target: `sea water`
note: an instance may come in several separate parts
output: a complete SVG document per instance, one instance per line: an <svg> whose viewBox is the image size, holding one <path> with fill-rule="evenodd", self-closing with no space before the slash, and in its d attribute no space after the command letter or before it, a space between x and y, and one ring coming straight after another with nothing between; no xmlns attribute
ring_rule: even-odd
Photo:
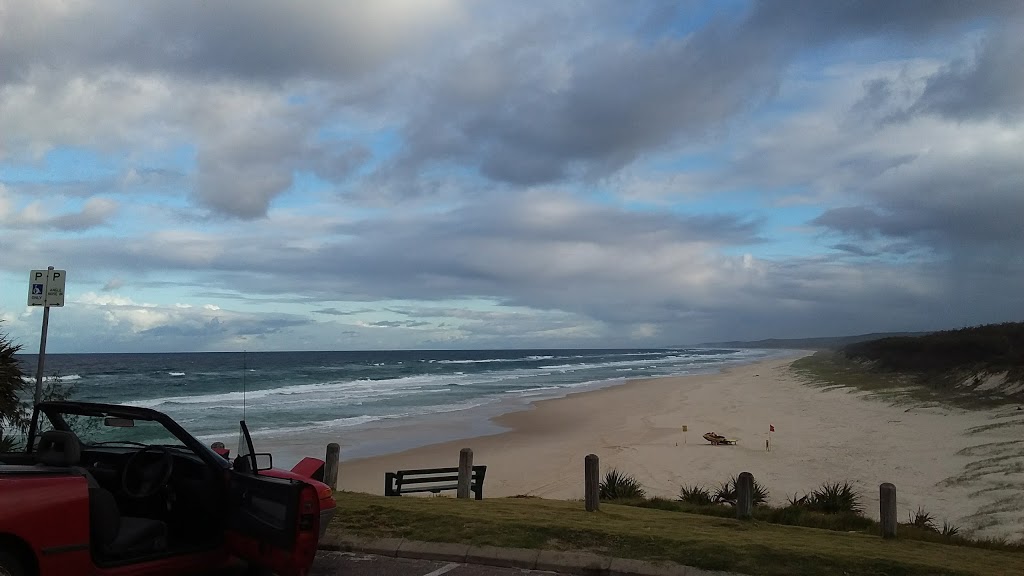
<svg viewBox="0 0 1024 576"><path fill-rule="evenodd" d="M243 417L256 436L271 439L307 434L335 433L349 437L366 437L368 431L421 421L427 431L456 420L465 424L456 435L491 433L487 419L497 413L516 409L532 401L563 396L568 393L618 384L630 379L712 372L729 365L750 362L784 353L778 350L672 348L668 349L393 351L349 352L256 352L113 354L48 354L44 371L48 379L59 378L63 385L72 387L72 399L152 408L170 415L187 430L204 441L233 439ZM359 455L369 455L448 439L440 434L419 433L397 445L368 442L354 450ZM19 355L25 374L35 372L36 359L34 355Z"/></svg>

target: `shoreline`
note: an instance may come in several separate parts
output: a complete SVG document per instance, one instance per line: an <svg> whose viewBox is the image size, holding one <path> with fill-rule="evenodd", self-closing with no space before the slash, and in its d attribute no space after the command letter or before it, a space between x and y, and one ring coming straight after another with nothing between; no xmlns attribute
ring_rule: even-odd
<svg viewBox="0 0 1024 576"><path fill-rule="evenodd" d="M990 426L1019 415L1002 410L971 411L911 405L893 406L858 390L817 388L799 380L788 367L807 352L721 368L717 373L630 380L623 384L530 402L525 408L491 417L490 421L506 430L369 457L347 458L343 443L338 490L383 494L384 472L406 469L457 466L460 448L473 448L475 464L487 465L484 498L529 495L557 499L582 499L583 457L592 452L600 457L602 475L613 467L636 477L651 496L675 498L682 484L701 484L712 489L732 476L748 470L770 490L770 504L784 505L787 497L811 491L826 481L850 482L860 493L865 515L878 518L878 484L892 481L897 487L900 519L920 507L933 514L940 525L945 519L977 537L1023 537L1024 504L1015 499L1024 484L1024 471L1008 479L1015 469L977 472L977 465L1019 435L1013 426ZM710 430L740 440L737 446L711 446L700 435ZM775 426L770 452L764 450L769 426ZM415 433L411 427L399 433Z"/></svg>
<svg viewBox="0 0 1024 576"><path fill-rule="evenodd" d="M339 442L343 461L352 461L399 454L440 444L502 434L511 430L513 426L503 423L505 415L532 411L536 404L628 385L632 382L654 379L707 375L768 359L795 358L810 352L795 350L757 350L762 355L752 358L732 359L707 368L699 365L690 366L687 374L662 376L620 377L589 381L567 386L553 387L546 391L517 396L483 398L480 404L455 410L384 418L371 423L348 427L323 427L283 433L276 430L253 430L253 436L261 446L273 448L274 455L284 464L289 467L306 456L317 456L328 442ZM209 441L220 440L219 436L209 436ZM317 446L311 453L310 446Z"/></svg>

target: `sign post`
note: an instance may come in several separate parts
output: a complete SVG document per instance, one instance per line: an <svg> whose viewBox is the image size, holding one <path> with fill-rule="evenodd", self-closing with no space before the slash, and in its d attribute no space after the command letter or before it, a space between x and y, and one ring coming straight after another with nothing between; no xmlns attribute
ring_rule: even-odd
<svg viewBox="0 0 1024 576"><path fill-rule="evenodd" d="M44 309L38 358L34 399L34 405L39 403L42 399L42 386L44 370L45 352L48 327L49 307L54 306L62 307L64 303L64 297L66 278L66 270L55 270L52 265L46 270L31 270L28 297L28 306L43 306Z"/></svg>

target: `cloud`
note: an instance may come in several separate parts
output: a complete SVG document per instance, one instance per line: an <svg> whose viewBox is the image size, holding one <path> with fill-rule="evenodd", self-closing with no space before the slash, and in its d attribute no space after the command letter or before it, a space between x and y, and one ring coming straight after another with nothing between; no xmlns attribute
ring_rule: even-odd
<svg viewBox="0 0 1024 576"><path fill-rule="evenodd" d="M119 207L118 202L105 198L91 198L85 201L80 210L53 215L49 212L47 203L39 201L31 202L19 209L15 208L13 200L0 187L0 227L12 229L39 229L46 228L68 232L77 232L105 226L117 212Z"/></svg>
<svg viewBox="0 0 1024 576"><path fill-rule="evenodd" d="M316 310L312 313L334 316L347 316L375 312L373 309L366 308L348 311L342 311L332 307Z"/></svg>
<svg viewBox="0 0 1024 576"><path fill-rule="evenodd" d="M410 328L417 328L431 325L427 322L417 321L377 321L366 324L369 326L384 328L395 328L399 327Z"/></svg>
<svg viewBox="0 0 1024 576"><path fill-rule="evenodd" d="M1019 118L1024 110L1024 75L1010 72L1019 68L1024 58L1024 14L1020 14L1005 23L997 32L982 41L973 58L956 59L930 78L924 91L917 103L910 109L910 113L937 113L954 119Z"/></svg>
<svg viewBox="0 0 1024 576"><path fill-rule="evenodd" d="M503 345L659 345L699 340L930 327L1024 313L1021 296L1006 288L1024 281L1022 84L1019 68L1024 7L1019 1L667 3L339 2L82 2L39 1L23 6L0 2L0 227L41 233L0 235L1 272L22 282L22 271L62 258L94 295L66 314L69 332L96 346L225 349L245 346L338 348Z"/></svg>
<svg viewBox="0 0 1024 576"><path fill-rule="evenodd" d="M6 55L0 69L0 79L21 79L39 65L72 69L118 68L134 73L156 71L166 74L210 78L230 76L275 82L283 78L328 76L341 78L366 73L387 62L388 58L421 42L459 17L458 4L445 0L430 0L412 3L390 0L376 2L301 0L284 5L264 0L231 0L214 4L199 0L157 1L143 7L128 0L66 3L59 0L44 0L16 6L9 0L0 5L6 32L0 40L0 51ZM97 34L112 27L117 33Z"/></svg>

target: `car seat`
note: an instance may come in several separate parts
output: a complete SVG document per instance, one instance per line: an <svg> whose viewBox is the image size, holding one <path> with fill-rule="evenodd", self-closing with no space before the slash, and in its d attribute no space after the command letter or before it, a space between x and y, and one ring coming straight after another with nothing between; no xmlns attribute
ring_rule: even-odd
<svg viewBox="0 0 1024 576"><path fill-rule="evenodd" d="M166 548L167 528L165 523L154 519L125 516L121 515L113 494L99 485L91 474L80 465L81 455L81 444L74 432L50 430L42 433L37 450L39 463L44 466L68 468L87 479L88 487L90 519L90 537L93 553L104 559L120 558L151 553Z"/></svg>

